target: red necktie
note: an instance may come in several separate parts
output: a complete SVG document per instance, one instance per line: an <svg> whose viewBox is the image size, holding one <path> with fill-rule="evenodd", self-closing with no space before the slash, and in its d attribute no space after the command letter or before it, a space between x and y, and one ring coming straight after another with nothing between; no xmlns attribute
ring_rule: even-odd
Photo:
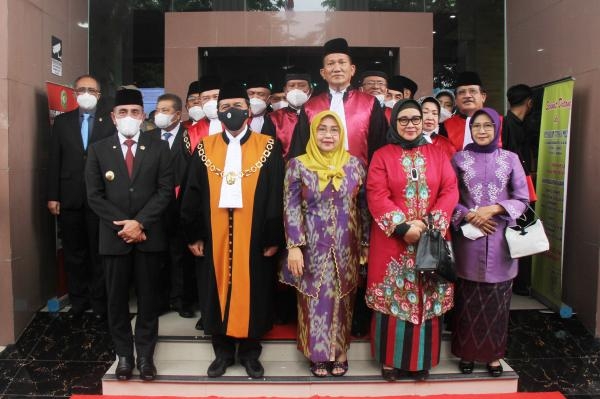
<svg viewBox="0 0 600 399"><path fill-rule="evenodd" d="M132 147L135 143L135 141L131 139L128 139L124 141L125 145L128 147L125 156L125 161L127 168L130 179L132 176L133 171L134 155L132 151Z"/></svg>

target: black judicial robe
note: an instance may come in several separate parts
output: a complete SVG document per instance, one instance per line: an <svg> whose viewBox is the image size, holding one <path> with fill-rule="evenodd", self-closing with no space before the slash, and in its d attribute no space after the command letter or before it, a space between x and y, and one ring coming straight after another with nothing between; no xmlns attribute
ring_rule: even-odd
<svg viewBox="0 0 600 399"><path fill-rule="evenodd" d="M208 168L202 158L202 148L195 152L191 160L181 206L181 220L188 242L204 241L204 256L199 258L204 287L199 287L205 332L212 335L220 334L241 338L259 338L272 328L271 304L275 272L275 257L265 258L262 251L269 246L281 246L284 241L282 216L284 164L279 143L271 137L248 130L241 142L242 154L242 170L248 170L263 155L266 143L270 141L272 148L262 167L249 176L242 179L243 208L230 210L218 208L222 179L213 168ZM204 137L201 143L206 156L218 169L223 170L228 138L223 134ZM232 260L227 261L228 250L232 250Z"/></svg>

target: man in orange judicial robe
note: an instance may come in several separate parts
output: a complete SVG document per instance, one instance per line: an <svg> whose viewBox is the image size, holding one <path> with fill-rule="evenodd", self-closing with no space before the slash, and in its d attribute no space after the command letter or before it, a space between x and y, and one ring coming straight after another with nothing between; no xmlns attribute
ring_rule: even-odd
<svg viewBox="0 0 600 399"><path fill-rule="evenodd" d="M216 357L206 372L209 377L219 377L235 362L236 341L239 345L237 352L238 358L251 378L261 378L265 372L258 359L261 352L260 338L272 327L271 302L275 269L274 256L283 240L282 205L284 165L280 145L272 137L251 131L246 123L250 113L248 95L240 82L230 82L221 88L218 101L219 118L226 128L223 133L204 137L191 161L181 207L181 218L192 253L204 263L202 268L204 287L199 287L205 331L211 335Z"/></svg>

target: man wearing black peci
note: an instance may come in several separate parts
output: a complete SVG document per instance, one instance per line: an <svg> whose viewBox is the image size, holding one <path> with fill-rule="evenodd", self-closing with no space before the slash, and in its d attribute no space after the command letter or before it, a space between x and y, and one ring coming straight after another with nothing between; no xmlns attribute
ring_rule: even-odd
<svg viewBox="0 0 600 399"><path fill-rule="evenodd" d="M124 88L117 92L115 103L111 116L117 128L117 133L91 146L85 172L89 205L100 218L99 248L106 274L109 328L118 358L118 363L115 373L119 379L127 380L131 377L134 361L134 342L137 355L137 364L142 380L153 380L156 375L153 356L158 334L158 315L157 290L162 253L167 250L167 237L162 217L173 196L174 189L172 159L167 142L140 131L144 116L141 92ZM132 331L129 316L129 287L132 279L135 283L138 308L134 335Z"/></svg>

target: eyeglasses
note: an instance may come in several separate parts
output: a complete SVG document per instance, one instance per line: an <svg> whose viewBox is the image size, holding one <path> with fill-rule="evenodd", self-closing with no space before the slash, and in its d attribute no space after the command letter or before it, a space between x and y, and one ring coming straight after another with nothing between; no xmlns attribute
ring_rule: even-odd
<svg viewBox="0 0 600 399"><path fill-rule="evenodd" d="M328 128L318 128L317 131L317 136L322 137L328 136L335 137L339 137L340 135L340 131L336 128L326 129Z"/></svg>
<svg viewBox="0 0 600 399"><path fill-rule="evenodd" d="M407 126L410 121L413 125L417 125L421 124L422 120L422 117L420 116L414 116L410 118L405 117L401 117L397 119L398 123L402 126Z"/></svg>
<svg viewBox="0 0 600 399"><path fill-rule="evenodd" d="M472 131L479 131L482 129L486 131L490 131L494 130L495 125L491 123L487 123L481 124L477 123L472 125L471 128Z"/></svg>
<svg viewBox="0 0 600 399"><path fill-rule="evenodd" d="M386 82L376 81L364 81L363 84L363 86L368 87L386 87L387 85L387 83Z"/></svg>
<svg viewBox="0 0 600 399"><path fill-rule="evenodd" d="M83 94L87 92L88 93L92 95L95 95L100 94L100 91L95 88L87 87L79 87L75 89L75 92L78 94Z"/></svg>
<svg viewBox="0 0 600 399"><path fill-rule="evenodd" d="M471 88L469 89L461 89L456 92L456 95L459 96L464 96L468 95L470 96L474 96L480 93L481 92L479 89Z"/></svg>
<svg viewBox="0 0 600 399"><path fill-rule="evenodd" d="M196 95L191 95L187 97L187 101L193 102L198 101L200 100L200 96Z"/></svg>

